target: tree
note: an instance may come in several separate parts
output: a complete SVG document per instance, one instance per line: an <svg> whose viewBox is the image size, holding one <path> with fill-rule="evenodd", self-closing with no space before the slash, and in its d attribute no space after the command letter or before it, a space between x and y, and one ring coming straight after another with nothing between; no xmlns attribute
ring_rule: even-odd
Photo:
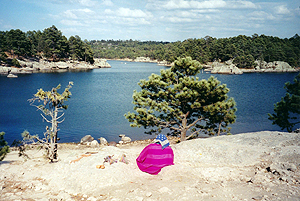
<svg viewBox="0 0 300 201"><path fill-rule="evenodd" d="M271 120L273 125L278 125L282 130L287 129L288 132L292 132L294 126L300 123L300 73L295 77L293 85L289 82L285 83L285 88L287 92L285 96L281 98L281 101L274 104L274 114L268 114L269 118L267 119Z"/></svg>
<svg viewBox="0 0 300 201"><path fill-rule="evenodd" d="M46 152L46 156L52 163L57 157L57 143L59 139L58 136L58 124L63 122L65 120L59 121L63 116L65 114L63 113L58 117L59 112L62 112L62 109L66 109L69 107L63 103L70 98L71 94L70 89L74 83L70 81L68 86L67 86L62 94L57 93L61 86L60 84L55 88L50 91L44 91L43 89L39 89L32 99L29 100L33 106L37 107L38 110L43 111L41 115L45 121L51 124L51 127L46 126L46 131L44 134L44 138L40 139L38 135L30 135L29 131L24 131L22 134L24 141L36 141L41 144L42 148L45 148ZM41 105L34 105L35 102L41 102ZM50 115L50 120L45 117Z"/></svg>
<svg viewBox="0 0 300 201"><path fill-rule="evenodd" d="M200 80L195 75L200 72L201 67L199 62L191 59L191 57L177 59L172 67L166 70L161 70L161 75L153 74L149 77L149 80L141 80L138 84L141 88L141 92L134 91L133 96L133 101L135 113L128 112L125 116L131 124L132 127L154 128L146 133L151 134L156 132L160 132L164 129L169 129L171 135L181 136L181 142L191 137L197 136L201 132L212 134L224 132L229 123L235 123L235 103L233 98L228 98L227 94L229 91L225 84L220 85L220 82L212 76L207 80ZM187 137L187 133L191 134Z"/></svg>
<svg viewBox="0 0 300 201"><path fill-rule="evenodd" d="M0 161L2 161L5 157L8 152L9 154L9 146L7 146L7 143L4 139L5 132L4 134L4 132L0 132Z"/></svg>
<svg viewBox="0 0 300 201"><path fill-rule="evenodd" d="M59 30L53 25L53 26L44 30L43 34L45 45L44 52L46 56L46 57L54 59L52 60L54 61L58 60L61 58L65 58L65 57L67 50L67 38L64 36L63 36L61 31Z"/></svg>
<svg viewBox="0 0 300 201"><path fill-rule="evenodd" d="M12 29L5 34L6 39L7 49L9 52L10 50L13 55L13 58L15 58L15 54L19 56L20 55L26 55L31 54L30 42L26 37L25 33L20 30L21 29L14 30Z"/></svg>

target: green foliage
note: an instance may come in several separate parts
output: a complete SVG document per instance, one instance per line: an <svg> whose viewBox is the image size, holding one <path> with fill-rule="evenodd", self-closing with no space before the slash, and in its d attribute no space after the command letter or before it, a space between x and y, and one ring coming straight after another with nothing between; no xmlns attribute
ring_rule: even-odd
<svg viewBox="0 0 300 201"><path fill-rule="evenodd" d="M180 136L182 141L186 139L187 132L190 132L190 136L196 136L201 132L212 134L226 132L226 128L230 123L234 123L236 118L235 113L236 109L234 100L226 95L229 91L225 84L221 85L217 78L211 77L207 80L199 80L195 75L199 72L202 67L199 62L194 60L190 57L176 59L172 68L165 70L161 70L161 75L153 74L149 77L149 80L142 80L137 84L141 87L141 91L134 91L133 96L133 101L135 113L128 112L125 116L131 124L132 127L138 127L142 126L146 129L153 128L147 133L151 134L156 132L160 132L164 129L169 129L171 135Z"/></svg>
<svg viewBox="0 0 300 201"><path fill-rule="evenodd" d="M51 127L46 126L46 131L44 134L44 138L40 139L38 135L32 135L27 131L22 132L23 141L28 142L32 141L36 141L42 145L40 146L46 150L46 156L51 162L57 158L57 143L59 139L58 136L58 124L63 122L65 120L59 121L59 119L63 117L64 113L62 113L59 117L57 113L61 112L61 109L66 109L69 107L64 103L70 98L71 94L70 90L74 82L69 82L69 85L65 89L63 93L57 93L61 86L60 84L56 87L49 91L44 91L43 89L39 89L32 99L29 100L33 106L34 106L43 113L42 116L45 121L51 124ZM34 105L36 102L41 103L40 105ZM48 115L50 119L46 118Z"/></svg>
<svg viewBox="0 0 300 201"><path fill-rule="evenodd" d="M277 37L254 34L252 37L241 35L230 38L223 38L217 39L209 36L199 39L188 39L181 42L180 41L169 43L171 42L163 42L145 41L145 42L129 40L124 41L116 40L93 40L89 42L92 48L95 53L95 57L99 57L111 59L121 59L128 58L133 59L141 56L159 60L166 60L170 62L174 61L179 57L189 57L202 63L211 62L217 60L226 61L230 59L235 59L237 65L242 68L253 68L253 62L256 60L263 60L268 62L277 61L286 61L292 66L296 67L300 65L300 38L297 34L293 37L288 39L281 39Z"/></svg>
<svg viewBox="0 0 300 201"><path fill-rule="evenodd" d="M233 63L235 63L237 67L242 68L252 68L254 67L254 63L255 61L253 56L249 54L250 55L242 56L237 56L233 61Z"/></svg>
<svg viewBox="0 0 300 201"><path fill-rule="evenodd" d="M20 64L18 60L14 58L13 60L12 58L12 65L16 67L20 67Z"/></svg>
<svg viewBox="0 0 300 201"><path fill-rule="evenodd" d="M295 78L293 84L289 82L285 83L285 88L287 92L285 96L281 98L281 101L274 104L274 114L268 114L269 116L269 120L273 121L273 125L275 124L279 126L282 130L287 129L288 132L292 132L294 127L298 124L300 123L300 74L298 74Z"/></svg>
<svg viewBox="0 0 300 201"><path fill-rule="evenodd" d="M4 32L0 32L0 59L4 61L2 52L8 52L13 55L13 59L16 56L34 56L43 57L54 61L58 61L70 58L75 58L80 61L84 61L94 63L93 52L91 48L88 43L81 40L79 36L71 36L69 41L54 25L48 28L47 28L42 31L29 31L25 33L18 29ZM76 44L74 48L73 39L76 38ZM76 53L73 52L76 51Z"/></svg>
<svg viewBox="0 0 300 201"><path fill-rule="evenodd" d="M8 147L6 140L5 142L4 137L5 133L4 132L0 132L0 161L2 161L5 157L8 152L9 154L9 145Z"/></svg>

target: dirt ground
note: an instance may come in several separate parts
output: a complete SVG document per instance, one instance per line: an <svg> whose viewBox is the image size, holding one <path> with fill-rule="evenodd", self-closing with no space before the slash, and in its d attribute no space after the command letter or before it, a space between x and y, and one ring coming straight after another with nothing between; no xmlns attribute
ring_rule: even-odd
<svg viewBox="0 0 300 201"><path fill-rule="evenodd" d="M175 156L174 165L163 168L159 174L154 176L140 171L137 166L135 160L139 154L152 140L141 141L119 146L101 146L94 148L85 145L71 144L60 144L58 153L59 159L56 163L48 163L43 156L43 152L34 149L27 152L31 159L27 160L18 156L18 151L11 151L0 164L0 200L125 200L233 200L300 200L300 134L292 133L264 131L264 132L249 133L192 140L176 144L171 144ZM98 169L97 166L103 164L104 158L111 155L119 162L111 164L105 163L105 169ZM118 161L124 153L129 164ZM86 153L88 155L75 162L71 162Z"/></svg>

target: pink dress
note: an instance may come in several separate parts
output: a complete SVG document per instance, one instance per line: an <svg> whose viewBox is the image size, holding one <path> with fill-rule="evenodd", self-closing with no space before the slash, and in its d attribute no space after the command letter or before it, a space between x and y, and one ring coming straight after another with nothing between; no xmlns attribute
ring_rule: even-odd
<svg viewBox="0 0 300 201"><path fill-rule="evenodd" d="M174 165L174 156L172 148L170 147L169 146L162 150L162 146L159 144L150 144L144 148L137 159L136 160L138 166L141 171L151 174L155 175L159 173L163 167L171 165Z"/></svg>

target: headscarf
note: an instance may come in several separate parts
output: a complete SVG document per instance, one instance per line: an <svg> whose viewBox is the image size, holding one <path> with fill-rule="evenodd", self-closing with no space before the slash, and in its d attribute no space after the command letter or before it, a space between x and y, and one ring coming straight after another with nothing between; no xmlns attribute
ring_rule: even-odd
<svg viewBox="0 0 300 201"><path fill-rule="evenodd" d="M154 143L160 142L159 143L161 144L162 148L162 150L169 146L170 144L166 136L162 134L159 134L154 141Z"/></svg>

